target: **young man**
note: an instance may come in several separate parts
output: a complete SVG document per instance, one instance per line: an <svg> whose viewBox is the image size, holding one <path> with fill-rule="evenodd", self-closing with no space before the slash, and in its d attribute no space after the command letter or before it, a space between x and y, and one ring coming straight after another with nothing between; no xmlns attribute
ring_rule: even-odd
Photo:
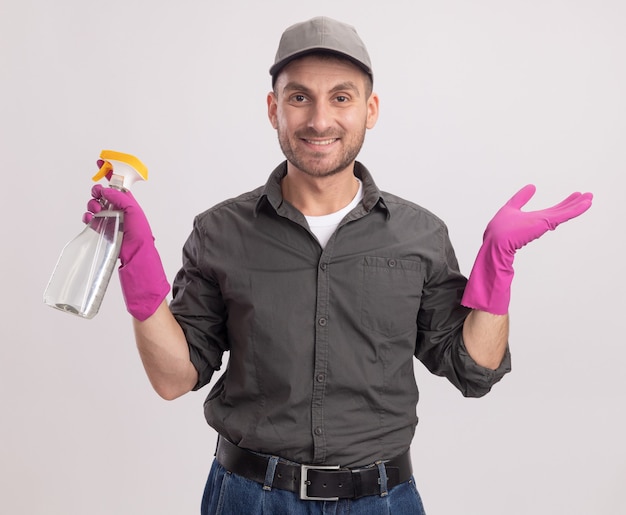
<svg viewBox="0 0 626 515"><path fill-rule="evenodd" d="M183 267L174 280L172 304L164 302L169 289L147 220L131 194L95 186L90 212L97 212L100 197L125 210L125 236L121 255L120 278L144 366L157 393L169 400L208 384L228 350L228 365L204 403L206 419L221 437L202 505L202 513L252 514L344 513L424 513L413 479L409 451L416 424L417 388L413 371L413 357L420 359L432 373L446 377L467 396L482 396L510 370L507 315L514 251L558 224L584 212L591 204L591 195L575 193L553 208L529 213L520 211L535 191L532 185L521 190L499 211L489 225L468 282L461 274L444 224L430 212L397 196L379 191L366 167L356 161L367 130L376 124L379 108L369 56L356 31L350 26L322 16L291 26L283 34L271 73L274 86L267 99L269 118L287 160L275 169L264 186L224 202L199 215L184 249Z"/></svg>

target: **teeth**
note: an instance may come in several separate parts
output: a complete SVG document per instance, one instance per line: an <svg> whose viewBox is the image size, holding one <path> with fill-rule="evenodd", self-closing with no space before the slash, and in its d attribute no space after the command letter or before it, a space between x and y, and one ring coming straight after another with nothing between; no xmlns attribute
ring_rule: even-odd
<svg viewBox="0 0 626 515"><path fill-rule="evenodd" d="M308 143L321 146L328 145L336 141L336 139L329 139L321 141L315 140L306 140L307 142Z"/></svg>

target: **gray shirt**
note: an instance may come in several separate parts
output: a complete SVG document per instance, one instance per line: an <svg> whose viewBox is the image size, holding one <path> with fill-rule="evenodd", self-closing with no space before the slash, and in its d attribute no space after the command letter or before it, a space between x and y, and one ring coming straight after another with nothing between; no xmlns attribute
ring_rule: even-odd
<svg viewBox="0 0 626 515"><path fill-rule="evenodd" d="M509 352L496 372L477 365L464 349L462 327L469 310L459 304L467 280L461 275L444 223L427 210L391 194L380 192L365 167L356 162L355 175L363 181L364 200L345 217L323 249L309 229L303 214L282 198L280 182L287 170L285 162L275 169L265 186L219 204L196 217L193 230L183 249L183 266L174 280L171 310L185 332L193 363L199 374L196 390L207 384L221 365L224 352L229 351L228 365L204 403L206 420L217 432L242 447L304 463L358 466L397 456L409 448L417 424L416 407L418 396L412 361L416 356L432 373L446 377L466 396L482 396L511 369Z"/></svg>

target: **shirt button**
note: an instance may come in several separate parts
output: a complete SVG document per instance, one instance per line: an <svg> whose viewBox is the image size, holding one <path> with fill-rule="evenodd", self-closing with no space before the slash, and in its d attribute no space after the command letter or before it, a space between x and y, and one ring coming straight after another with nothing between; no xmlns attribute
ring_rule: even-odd
<svg viewBox="0 0 626 515"><path fill-rule="evenodd" d="M325 374L321 373L318 373L316 377L316 381L320 383L324 382L325 378Z"/></svg>
<svg viewBox="0 0 626 515"><path fill-rule="evenodd" d="M327 322L327 319L323 317L321 318L320 318L318 322L320 326L326 326Z"/></svg>
<svg viewBox="0 0 626 515"><path fill-rule="evenodd" d="M328 264L326 263L321 263L320 268L324 271L326 271L328 266Z"/></svg>
<svg viewBox="0 0 626 515"><path fill-rule="evenodd" d="M397 266L397 261L394 259L389 259L388 262L388 266L392 268Z"/></svg>
<svg viewBox="0 0 626 515"><path fill-rule="evenodd" d="M323 433L323 429L320 427L316 427L314 430L314 434L318 436L321 436Z"/></svg>

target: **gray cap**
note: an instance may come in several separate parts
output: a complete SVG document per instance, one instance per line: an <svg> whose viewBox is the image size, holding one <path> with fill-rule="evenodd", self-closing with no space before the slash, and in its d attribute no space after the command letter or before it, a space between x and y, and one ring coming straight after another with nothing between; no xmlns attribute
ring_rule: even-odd
<svg viewBox="0 0 626 515"><path fill-rule="evenodd" d="M316 17L307 21L295 24L286 29L282 35L273 66L269 69L274 81L280 71L292 60L310 53L321 51L334 53L347 58L359 66L367 73L373 77L370 59L365 45L358 35L354 27L327 17Z"/></svg>

